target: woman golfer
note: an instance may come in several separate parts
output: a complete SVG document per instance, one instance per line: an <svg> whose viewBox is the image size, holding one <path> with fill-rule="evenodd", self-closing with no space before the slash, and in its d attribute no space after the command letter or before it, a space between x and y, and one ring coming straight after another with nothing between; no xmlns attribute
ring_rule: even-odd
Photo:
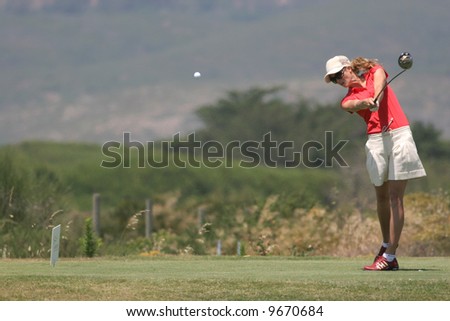
<svg viewBox="0 0 450 321"><path fill-rule="evenodd" d="M388 86L383 90L376 103L374 98L382 91L388 75L377 60L359 57L350 62L346 56L335 56L327 61L326 68L325 82L337 84L349 89L346 95L341 102L341 106L345 111L358 113L366 122L368 139L365 147L367 159L366 164L371 181L375 187L377 203L377 210L383 241L379 252L372 265L364 266L364 270L382 271L389 270L399 270L399 265L395 254L399 243L404 223L404 214L403 199L406 186L409 179L427 176L417 152L408 121L392 89Z"/></svg>

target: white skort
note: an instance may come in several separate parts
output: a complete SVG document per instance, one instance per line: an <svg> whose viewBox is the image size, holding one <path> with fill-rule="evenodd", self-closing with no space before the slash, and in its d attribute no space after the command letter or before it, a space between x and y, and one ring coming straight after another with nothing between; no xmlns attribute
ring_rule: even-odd
<svg viewBox="0 0 450 321"><path fill-rule="evenodd" d="M381 186L386 180L405 180L427 176L418 154L416 146L409 126L403 127L377 134L373 134L369 135L365 146L366 154L366 166L372 183L376 186Z"/></svg>

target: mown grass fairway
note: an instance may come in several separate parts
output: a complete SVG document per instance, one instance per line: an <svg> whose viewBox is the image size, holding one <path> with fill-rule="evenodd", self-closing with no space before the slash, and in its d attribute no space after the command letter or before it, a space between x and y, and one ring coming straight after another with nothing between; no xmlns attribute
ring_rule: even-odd
<svg viewBox="0 0 450 321"><path fill-rule="evenodd" d="M325 300L409 300L432 301L450 300L450 258L399 258L401 271L391 272L370 272L362 271L361 267L370 261L370 258L327 258L255 257L190 257L151 257L79 259L61 259L53 269L47 260L12 260L6 259L0 260L0 282L2 286L0 300L59 300L78 301L99 300L103 301L116 300L176 301L181 300Z"/></svg>

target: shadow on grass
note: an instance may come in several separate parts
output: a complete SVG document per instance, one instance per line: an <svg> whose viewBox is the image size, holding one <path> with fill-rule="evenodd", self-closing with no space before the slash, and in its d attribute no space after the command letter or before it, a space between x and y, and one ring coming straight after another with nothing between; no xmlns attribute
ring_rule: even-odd
<svg viewBox="0 0 450 321"><path fill-rule="evenodd" d="M419 268L401 268L398 270L379 271L373 271L365 270L361 269L365 272L369 272L367 273L374 272L412 272L430 272L443 271L439 269Z"/></svg>
<svg viewBox="0 0 450 321"><path fill-rule="evenodd" d="M440 269L436 269L422 268L400 268L397 272L415 272L424 272L437 271L441 271Z"/></svg>

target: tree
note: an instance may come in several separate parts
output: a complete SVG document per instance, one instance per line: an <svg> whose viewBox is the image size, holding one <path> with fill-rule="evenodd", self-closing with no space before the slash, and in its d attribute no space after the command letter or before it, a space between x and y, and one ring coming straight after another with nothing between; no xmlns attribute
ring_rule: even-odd
<svg viewBox="0 0 450 321"><path fill-rule="evenodd" d="M197 110L197 114L205 126L203 130L199 131L200 137L204 139L213 139L224 142L236 140L259 140L269 131L276 136L285 136L293 115L293 110L276 95L281 89L281 87L274 87L266 89L254 87L246 91L232 91L228 92L225 98L220 99L214 104L204 106Z"/></svg>
<svg viewBox="0 0 450 321"><path fill-rule="evenodd" d="M450 150L448 142L444 142L441 138L442 132L433 125L434 124L428 123L426 124L420 121L417 121L412 124L412 129L415 141L418 149L420 153L423 153L426 157L435 158L444 158L450 156Z"/></svg>

